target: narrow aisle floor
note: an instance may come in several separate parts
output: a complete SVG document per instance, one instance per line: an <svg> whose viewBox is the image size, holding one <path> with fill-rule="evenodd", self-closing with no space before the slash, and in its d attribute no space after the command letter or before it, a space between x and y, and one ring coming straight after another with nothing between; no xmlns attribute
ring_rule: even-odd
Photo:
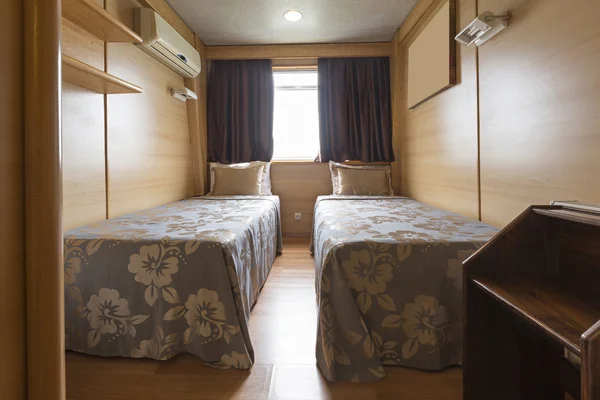
<svg viewBox="0 0 600 400"><path fill-rule="evenodd" d="M319 373L315 363L316 316L317 312L314 284L314 262L308 250L308 239L284 239L284 253L276 261L251 316L250 332L255 352L255 364L250 371L218 370L205 366L195 356L182 354L166 362L126 359L107 359L68 352L67 357L67 399L87 400L136 399L152 400L165 399L175 400L184 399L204 400L223 399L264 400L270 399L297 400L341 399L346 400L405 399L410 400L457 400L462 398L462 372L457 367L440 373L430 373L395 367L386 368L387 379L379 383L327 383Z"/></svg>

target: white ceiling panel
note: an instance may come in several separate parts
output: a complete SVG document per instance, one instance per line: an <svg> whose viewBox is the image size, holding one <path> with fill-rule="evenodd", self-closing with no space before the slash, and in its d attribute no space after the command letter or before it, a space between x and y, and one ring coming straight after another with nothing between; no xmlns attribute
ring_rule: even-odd
<svg viewBox="0 0 600 400"><path fill-rule="evenodd" d="M197 35L208 45L254 45L304 43L335 43L380 42L389 41L418 0L254 0L168 0L168 2ZM303 13L303 19L298 22L289 22L282 17L287 10L297 10Z"/></svg>

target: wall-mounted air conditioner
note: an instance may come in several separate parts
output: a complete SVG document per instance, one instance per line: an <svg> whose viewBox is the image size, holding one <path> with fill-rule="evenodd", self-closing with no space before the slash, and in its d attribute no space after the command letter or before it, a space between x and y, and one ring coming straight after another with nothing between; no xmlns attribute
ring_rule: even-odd
<svg viewBox="0 0 600 400"><path fill-rule="evenodd" d="M134 30L143 38L143 43L136 45L144 51L163 63L183 77L192 78L198 75L201 70L201 61L200 56L196 49L191 45L170 25L157 13L153 10L148 8L136 8L134 14Z"/></svg>

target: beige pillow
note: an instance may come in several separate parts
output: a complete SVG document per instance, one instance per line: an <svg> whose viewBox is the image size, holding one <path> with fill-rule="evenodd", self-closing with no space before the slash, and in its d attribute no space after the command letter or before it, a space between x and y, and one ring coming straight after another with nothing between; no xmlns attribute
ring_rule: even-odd
<svg viewBox="0 0 600 400"><path fill-rule="evenodd" d="M231 164L210 163L209 170L210 168L210 186L209 195L211 195L213 191L215 179L215 175L214 171L219 168L245 169L257 166L263 166L263 178L260 193L260 195L268 196L272 195L270 173L270 163L268 162L256 161L243 163Z"/></svg>
<svg viewBox="0 0 600 400"><path fill-rule="evenodd" d="M218 168L214 169L214 185L210 195L214 196L229 195L261 195L261 187L262 185L264 166L255 166L247 168Z"/></svg>
<svg viewBox="0 0 600 400"><path fill-rule="evenodd" d="M393 196L393 190L391 186L391 169L389 165L377 166L353 166L330 162L330 167L332 179L333 195L362 195L385 196Z"/></svg>

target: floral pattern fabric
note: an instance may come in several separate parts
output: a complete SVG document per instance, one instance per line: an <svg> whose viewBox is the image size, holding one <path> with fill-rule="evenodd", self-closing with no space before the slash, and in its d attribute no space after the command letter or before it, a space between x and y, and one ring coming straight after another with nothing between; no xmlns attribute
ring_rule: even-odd
<svg viewBox="0 0 600 400"><path fill-rule="evenodd" d="M65 233L64 246L66 328L66 349L93 355L114 356L166 360L181 352L188 352L196 355L209 365L220 368L249 369L255 359L248 329L250 311L268 275L277 253L282 247L278 196L233 196L229 197L200 197L188 199L79 228Z"/></svg>
<svg viewBox="0 0 600 400"><path fill-rule="evenodd" d="M319 318L316 353L318 366L328 380L365 381L378 381L385 377L382 365L399 365L428 370L437 370L462 363L462 262L492 237L498 230L485 224L433 208L408 198L399 197L323 196L318 198L314 215L313 239L311 244L316 266L316 288L319 305Z"/></svg>

